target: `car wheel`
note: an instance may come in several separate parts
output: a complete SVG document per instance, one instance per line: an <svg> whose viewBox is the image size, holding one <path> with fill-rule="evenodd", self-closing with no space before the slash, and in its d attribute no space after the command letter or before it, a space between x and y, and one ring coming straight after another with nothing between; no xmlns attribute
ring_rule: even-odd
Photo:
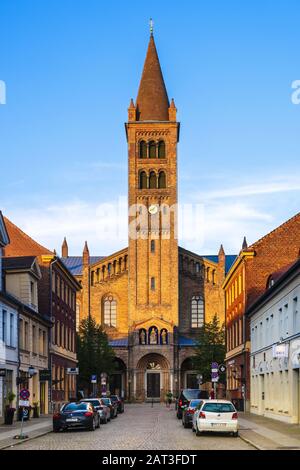
<svg viewBox="0 0 300 470"><path fill-rule="evenodd" d="M239 434L238 431L233 433L233 437L238 437Z"/></svg>
<svg viewBox="0 0 300 470"><path fill-rule="evenodd" d="M177 411L177 417L178 419L182 419L182 417Z"/></svg>
<svg viewBox="0 0 300 470"><path fill-rule="evenodd" d="M100 421L100 416L98 416L97 425L98 430L100 428L100 424L101 420Z"/></svg>
<svg viewBox="0 0 300 470"><path fill-rule="evenodd" d="M195 429L193 425L192 428L192 432L195 433Z"/></svg>
<svg viewBox="0 0 300 470"><path fill-rule="evenodd" d="M89 428L90 431L95 431L96 427L95 420L93 419L92 423Z"/></svg>
<svg viewBox="0 0 300 470"><path fill-rule="evenodd" d="M60 428L58 427L53 427L53 431L54 433L58 433L60 430Z"/></svg>
<svg viewBox="0 0 300 470"><path fill-rule="evenodd" d="M103 420L103 424L107 424L108 420L106 415L105 418Z"/></svg>
<svg viewBox="0 0 300 470"><path fill-rule="evenodd" d="M184 424L184 427L185 429L189 427L189 425L186 421L182 424Z"/></svg>
<svg viewBox="0 0 300 470"><path fill-rule="evenodd" d="M200 436L201 434L201 432L199 431L197 423L196 424L196 436Z"/></svg>

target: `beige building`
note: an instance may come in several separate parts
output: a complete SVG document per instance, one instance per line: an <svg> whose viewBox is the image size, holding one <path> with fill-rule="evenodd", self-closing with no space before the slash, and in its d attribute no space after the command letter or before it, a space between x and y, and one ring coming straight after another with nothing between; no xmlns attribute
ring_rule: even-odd
<svg viewBox="0 0 300 470"><path fill-rule="evenodd" d="M48 333L51 323L39 313L38 302L38 283L41 278L41 272L36 257L32 256L26 256L22 257L15 257L3 258L3 269L5 273L5 278L6 292L21 303L19 310L19 384L19 389L26 388L30 391L30 405L34 406L37 402L41 413L48 413L48 382L40 380L40 372L49 368L48 357Z"/></svg>
<svg viewBox="0 0 300 470"><path fill-rule="evenodd" d="M292 424L300 424L300 259L294 263L269 276L265 292L252 307L248 310L247 315L250 320L251 342L250 368L251 376L250 399L250 412Z"/></svg>

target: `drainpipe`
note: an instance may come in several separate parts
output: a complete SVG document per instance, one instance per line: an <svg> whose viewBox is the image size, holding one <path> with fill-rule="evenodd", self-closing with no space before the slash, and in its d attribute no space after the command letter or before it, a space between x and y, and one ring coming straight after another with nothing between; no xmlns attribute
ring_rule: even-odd
<svg viewBox="0 0 300 470"><path fill-rule="evenodd" d="M48 390L48 398L50 395L50 402L51 412L53 413L52 389L52 355L51 351L52 347L52 334L53 324L52 326L49 330L49 334L48 345L49 343L48 352L49 352L48 363L49 370L51 371L50 376L50 380L48 383L48 387L50 387L50 390ZM50 262L49 271L49 275L50 291L49 300L50 304L49 306L50 318L52 322L53 313L52 304L53 295L52 297L52 283L53 273L52 269L54 264L59 260L56 256L55 259ZM49 402L48 404L48 409L49 407ZM49 413L49 408L48 411Z"/></svg>

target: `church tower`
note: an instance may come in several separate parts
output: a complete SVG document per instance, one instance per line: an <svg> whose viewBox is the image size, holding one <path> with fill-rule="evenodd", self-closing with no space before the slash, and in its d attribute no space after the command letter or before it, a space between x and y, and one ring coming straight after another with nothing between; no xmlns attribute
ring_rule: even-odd
<svg viewBox="0 0 300 470"><path fill-rule="evenodd" d="M177 231L177 145L179 137L179 124L176 119L176 108L173 100L169 102L152 31L148 48L136 101L131 100L128 110L128 121L126 125L128 153L129 253L129 275L128 308L129 327L132 331L136 325L152 320L161 320L173 326L178 326L178 254Z"/></svg>

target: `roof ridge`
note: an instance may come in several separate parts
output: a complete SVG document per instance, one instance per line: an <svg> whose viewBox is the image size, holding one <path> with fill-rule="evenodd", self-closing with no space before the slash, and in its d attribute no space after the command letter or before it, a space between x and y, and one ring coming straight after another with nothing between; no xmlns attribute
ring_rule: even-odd
<svg viewBox="0 0 300 470"><path fill-rule="evenodd" d="M298 218L299 217L300 219L300 212L299 212L293 216L275 228L252 244L248 247L248 250L255 248L258 245L266 238L272 234L276 232L292 222L294 220Z"/></svg>
<svg viewBox="0 0 300 470"><path fill-rule="evenodd" d="M11 225L12 227L22 234L22 236L29 240L35 244L39 246L39 247L47 252L44 254L53 254L53 252L39 243L27 234L19 227L16 225L9 219L5 216L3 216L4 218L5 224ZM24 256L31 256L31 255L21 255ZM4 253L5 255L5 252Z"/></svg>

